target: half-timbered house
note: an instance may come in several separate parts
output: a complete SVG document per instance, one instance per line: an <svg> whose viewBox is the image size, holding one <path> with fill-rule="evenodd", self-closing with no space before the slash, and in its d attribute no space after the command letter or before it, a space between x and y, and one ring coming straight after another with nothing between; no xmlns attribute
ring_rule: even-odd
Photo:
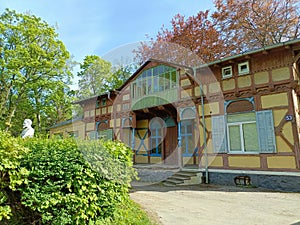
<svg viewBox="0 0 300 225"><path fill-rule="evenodd" d="M84 125L75 127L80 134L81 138L97 138L101 137L120 140L127 144L134 152L134 164L157 164L178 165L179 167L192 166L207 173L210 182L227 184L233 182L234 178L242 175L250 177L253 185L295 190L300 190L300 161L299 138L300 127L299 106L300 39L283 43L248 52L194 67L189 67L173 63L156 60L150 60L146 62L117 90L77 102L84 108L84 115L81 121ZM58 127L51 129L51 134L56 134Z"/></svg>

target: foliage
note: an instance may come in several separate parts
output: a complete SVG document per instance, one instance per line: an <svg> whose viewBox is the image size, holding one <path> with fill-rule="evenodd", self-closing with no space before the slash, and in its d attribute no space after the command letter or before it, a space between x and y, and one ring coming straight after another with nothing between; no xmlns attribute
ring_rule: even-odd
<svg viewBox="0 0 300 225"><path fill-rule="evenodd" d="M150 220L150 219L147 214L143 211L139 205L134 202L130 200L125 200L122 204L118 206L114 214L113 218L97 221L99 225L129 225L127 224L134 225L156 225L156 223Z"/></svg>
<svg viewBox="0 0 300 225"><path fill-rule="evenodd" d="M136 68L135 65L124 65L112 66L110 62L106 61L98 56L94 55L86 56L83 63L79 65L81 70L78 74L79 80L78 84L79 84L78 98L81 99L98 95L100 95L109 91L114 90L118 88L129 78L132 73Z"/></svg>
<svg viewBox="0 0 300 225"><path fill-rule="evenodd" d="M57 118L72 116L69 109L71 101L68 95L69 90L68 85L72 76L70 72L70 56L63 43L58 39L58 35L53 28L39 18L35 16L27 14L20 14L15 11L6 9L4 13L0 16L0 122L0 128L13 131L19 134L22 128L19 126L26 117L32 119L36 130L39 130L47 126L49 122L57 122ZM15 119L16 114L19 118ZM58 97L60 101L56 101ZM49 110L50 106L53 110Z"/></svg>
<svg viewBox="0 0 300 225"><path fill-rule="evenodd" d="M109 87L109 83L108 80L111 75L111 67L112 67L111 63L104 60L98 56L94 55L89 55L91 56L86 56L84 60L80 65L80 67L81 71L77 74L79 78L78 84L79 88L79 93L78 91L79 98L84 98L93 96L101 94L109 90L108 85Z"/></svg>
<svg viewBox="0 0 300 225"><path fill-rule="evenodd" d="M129 201L128 194L131 179L136 175L132 167L132 151L121 143L109 141L83 141L77 142L73 139L42 139L34 138L28 139L14 138L4 132L0 131L0 210L0 218L1 224L98 224L102 221L113 221L117 210L121 209Z"/></svg>
<svg viewBox="0 0 300 225"><path fill-rule="evenodd" d="M225 41L227 46L235 46L235 49L233 49L236 53L245 51L250 49L254 49L298 38L300 35L299 0L266 0L262 1L252 0L215 0L215 6L217 10L212 16L217 29L223 33L221 39Z"/></svg>
<svg viewBox="0 0 300 225"><path fill-rule="evenodd" d="M131 158L125 154L129 154L126 148L119 143L82 142L78 143L72 139L62 140L31 139L26 141L26 145L32 149L31 153L25 159L22 165L31 170L26 187L21 189L22 195L22 203L33 210L41 213L43 224L92 224L101 219L111 217L115 209L121 202L127 198L129 183L124 184L105 176L105 171L115 171L117 163L111 164L102 164L101 167L97 164L92 164L93 168L89 164L86 159L93 158L90 156L97 156L102 157L103 162L110 162L118 159L127 165L131 164ZM105 151L112 152L107 147L113 148L117 151L112 156ZM123 179L129 182L131 178L127 177ZM85 150L83 155L80 150ZM124 172L129 176L132 174Z"/></svg>
<svg viewBox="0 0 300 225"><path fill-rule="evenodd" d="M158 33L155 40L151 40L150 44L146 43L141 43L141 46L137 52L137 60L144 61L150 58L166 61L189 66L195 66L200 63L211 61L227 54L223 47L223 43L219 38L219 34L209 19L209 12L208 10L204 12L200 10L197 15L188 17L186 20L184 16L179 14L175 15L171 22L171 29L165 29L164 25Z"/></svg>
<svg viewBox="0 0 300 225"><path fill-rule="evenodd" d="M178 13L171 21L170 29L161 28L156 37L151 39L149 43L145 42L141 43L141 47L136 51L136 57L139 61L143 62L151 58L162 60L189 66L193 66L219 59L223 57L258 48L294 39L300 37L300 33L299 0L267 0L263 1L251 0L214 0L215 7L216 11L210 13L209 11L199 11L197 15L186 18Z"/></svg>
<svg viewBox="0 0 300 225"><path fill-rule="evenodd" d="M20 186L27 183L27 178L29 171L25 168L21 166L21 160L24 158L25 154L28 154L29 150L23 146L18 144L18 139L12 137L8 134L0 131L0 221L4 219L9 219L15 210L13 209L19 207L21 203L17 190Z"/></svg>

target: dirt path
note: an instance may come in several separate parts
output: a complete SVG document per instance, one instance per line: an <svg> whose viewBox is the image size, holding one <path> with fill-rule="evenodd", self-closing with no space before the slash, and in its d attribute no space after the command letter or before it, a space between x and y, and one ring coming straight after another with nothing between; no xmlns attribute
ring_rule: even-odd
<svg viewBox="0 0 300 225"><path fill-rule="evenodd" d="M300 225L300 193L288 193L270 192L259 189L217 186L210 185L208 186L203 185L183 187L167 187L160 185L153 185L149 186L134 186L131 194L131 198L145 208L147 212L161 224L166 225L197 225L201 224L216 225L223 225L227 224L234 225L256 225L268 224L277 225L286 225L291 224L296 225Z"/></svg>

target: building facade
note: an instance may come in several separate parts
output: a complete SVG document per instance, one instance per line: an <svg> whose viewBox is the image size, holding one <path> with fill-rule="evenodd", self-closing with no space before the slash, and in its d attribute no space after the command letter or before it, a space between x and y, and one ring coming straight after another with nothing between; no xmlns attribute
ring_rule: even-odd
<svg viewBox="0 0 300 225"><path fill-rule="evenodd" d="M122 87L114 91L77 102L84 108L84 118L75 124L69 124L73 133L78 131L78 138L104 138L121 140L134 150L133 163L178 165L180 167L193 166L209 174L209 182L225 184L234 183L234 177L245 175L250 176L252 185L289 190L300 190L300 163L299 134L300 130L299 105L300 40L287 42L193 67L189 67L156 60L149 60L140 67ZM52 135L58 132L60 125L50 131Z"/></svg>

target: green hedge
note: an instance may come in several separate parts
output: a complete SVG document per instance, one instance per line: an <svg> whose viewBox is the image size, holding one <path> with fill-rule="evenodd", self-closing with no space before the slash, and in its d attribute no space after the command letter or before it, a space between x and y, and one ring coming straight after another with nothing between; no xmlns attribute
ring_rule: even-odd
<svg viewBox="0 0 300 225"><path fill-rule="evenodd" d="M0 154L6 152L7 160L1 156L1 165L8 165L14 162L14 166L6 166L0 175L5 174L5 179L1 179L1 192L5 195L1 197L0 217L6 224L13 224L15 220L17 224L77 224L99 224L101 220L105 220L108 218L113 218L116 208L123 202L128 200L128 191L131 179L136 175L132 167L132 155L131 150L121 143L109 141L83 141L77 142L72 139L57 140L51 139L31 139L21 140L10 137L6 134L0 132ZM11 207L18 204L18 208ZM7 148L12 150L7 152ZM7 196L13 196L9 199Z"/></svg>

